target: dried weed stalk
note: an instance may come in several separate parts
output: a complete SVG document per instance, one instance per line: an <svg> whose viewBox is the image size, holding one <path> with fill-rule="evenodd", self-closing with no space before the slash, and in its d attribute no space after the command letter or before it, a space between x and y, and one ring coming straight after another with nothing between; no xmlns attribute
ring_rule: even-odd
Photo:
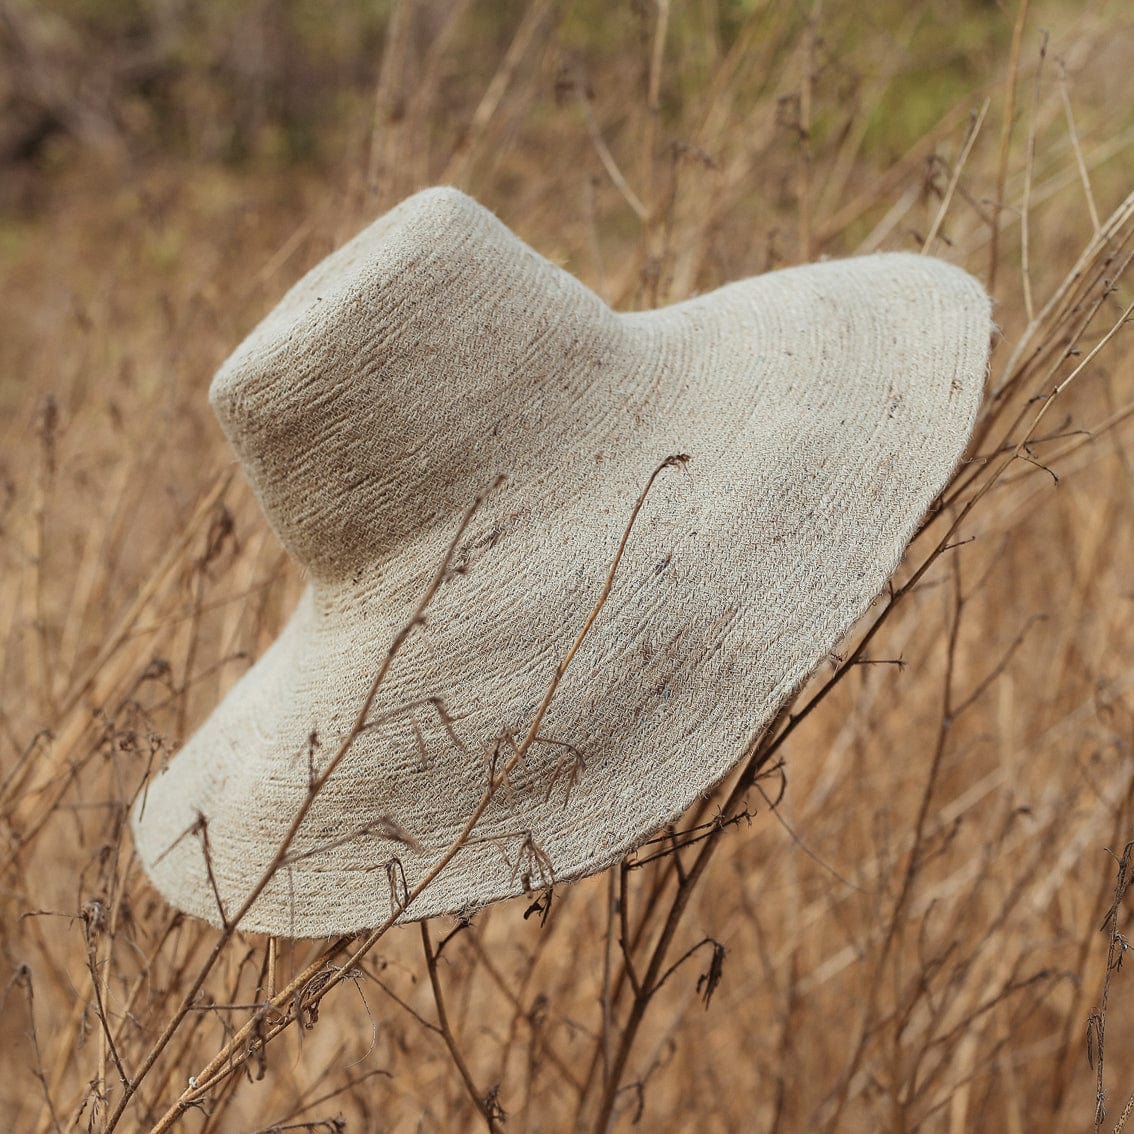
<svg viewBox="0 0 1134 1134"><path fill-rule="evenodd" d="M463 2L395 4L376 82L317 171L279 177L254 219L218 171L209 201L193 194L196 177L154 168L135 201L108 195L129 225L97 243L108 214L85 183L53 182L51 257L67 258L74 282L57 348L37 337L22 296L51 297L48 268L16 255L4 365L35 377L36 395L17 405L1 462L0 820L3 824L0 1044L13 1053L0 1114L31 1131L453 1129L474 1121L491 1130L699 1127L705 1129L1035 1129L1105 1121L1104 1068L1119 1077L1134 1051L1134 1019L1111 993L1127 947L1122 923L1134 821L1130 600L1133 374L1123 352L1133 301L1134 197L1109 164L1134 135L1094 91L1102 55L1121 71L1122 37L1094 10L1041 38L1028 2L988 19L974 72L995 79L936 102L908 73L933 70L944 31L927 4L880 29L811 5L638 5L585 12L537 0L508 28ZM471 509L413 616L390 647L352 729L322 766L265 876L217 932L167 909L139 878L124 831L128 803L234 676L271 639L299 586L232 471L201 479L226 459L201 407L203 378L294 272L407 191L443 179L469 187L622 306L663 304L745 273L829 254L899 246L953 257L994 284L1002 332L972 450L916 538L904 566L848 643L750 747L728 782L606 876L564 889L535 839L512 866L532 883L528 898L461 919L322 942L271 941L240 931L242 917L290 851L311 802L370 720L373 699L445 578ZM484 797L436 868L414 888L392 867L394 908L404 911L470 838L486 806L530 752L565 671L613 587L636 508L602 590L527 729L487 753ZM76 93L73 118L113 132L119 172L131 119ZM903 135L900 111L916 88L934 107L935 124ZM567 793L586 769L583 754L563 750L550 791ZM13 22L28 55L52 60L34 20ZM1104 846L1123 848L1114 885L1095 868ZM264 265L238 303L229 288L250 262ZM171 233L194 253L164 259ZM449 729L443 700L426 707Z"/></svg>

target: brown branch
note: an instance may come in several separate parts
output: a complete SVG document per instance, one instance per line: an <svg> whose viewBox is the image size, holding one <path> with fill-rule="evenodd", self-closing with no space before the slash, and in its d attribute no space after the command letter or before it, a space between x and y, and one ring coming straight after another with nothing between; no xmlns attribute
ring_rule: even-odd
<svg viewBox="0 0 1134 1134"><path fill-rule="evenodd" d="M1118 929L1118 914L1132 881L1131 870L1134 840L1124 846L1121 856L1116 859L1117 867L1112 903L1099 929L1108 935L1107 962L1099 1005L1088 1017L1086 1035L1088 1061L1096 1072L1096 1102L1093 1120L1096 1134L1100 1134L1106 1116L1104 1075L1105 1071L1105 1034L1112 977L1121 967L1130 944Z"/></svg>
<svg viewBox="0 0 1134 1134"><path fill-rule="evenodd" d="M448 1020L437 967L437 958L432 948L427 919L419 923L423 950L438 1019L438 1029L471 1099L484 1120L491 1134L497 1134L504 1114L494 1102L494 1092L488 1093L480 1091L464 1058Z"/></svg>
<svg viewBox="0 0 1134 1134"><path fill-rule="evenodd" d="M387 675L394 660L414 630L422 623L425 614L447 576L450 565L468 527L484 500L481 494L467 509L433 577L412 616L395 637L382 662L352 726L325 767L311 784L272 860L237 911L226 924L178 1008L146 1056L135 1078L129 1081L107 1124L106 1134L111 1134L119 1122L130 1099L187 1014L209 974L240 922L269 883L283 862L298 831L320 790L337 768L364 727L372 704ZM156 1125L155 1134L167 1128L181 1108L179 1104Z"/></svg>
<svg viewBox="0 0 1134 1134"><path fill-rule="evenodd" d="M1015 97L1022 40L1028 14L1029 0L1020 0L1012 36L1005 96L1005 104L1000 143L1000 151L991 226L988 273L986 287L989 292L995 292L996 276L999 265L999 243L1000 215L1004 207L1005 192L1015 105Z"/></svg>
<svg viewBox="0 0 1134 1134"><path fill-rule="evenodd" d="M566 655L560 662L525 737L502 768L493 770L486 790L452 843L385 921L362 938L341 969L326 976L323 971L324 956L311 964L264 1009L279 1008L315 977L325 976L309 1001L315 1005L343 980L343 971L352 970L459 853L496 794L535 741L560 681L609 597L623 555L639 513L658 476L667 468L682 466L690 459L683 453L665 458L654 470L635 503L606 576L600 595ZM249 1052L242 1046L257 1025L258 1018L246 1023L206 1066L153 1128L153 1134L164 1134L187 1106L195 1105L215 1084L248 1061ZM164 1048L204 981L207 970L199 978L176 1017L166 1028L158 1042ZM468 512L434 580L438 586L480 500ZM405 630L403 636L419 621L432 594L432 586ZM289 1016L265 1033L264 1044L293 1022ZM375 683L375 688L387 670L393 652L405 638L400 634ZM206 966L211 969L225 942L222 938L213 948ZM145 1069L152 1065L160 1051L151 1050ZM247 909L242 909L232 920L234 928ZM339 950L350 940L343 937L333 948ZM360 731L366 714L360 713L356 728ZM280 860L288 849L284 844L276 856ZM125 1104L121 1101L114 1117L119 1118ZM324 782L329 772L325 770L319 781Z"/></svg>

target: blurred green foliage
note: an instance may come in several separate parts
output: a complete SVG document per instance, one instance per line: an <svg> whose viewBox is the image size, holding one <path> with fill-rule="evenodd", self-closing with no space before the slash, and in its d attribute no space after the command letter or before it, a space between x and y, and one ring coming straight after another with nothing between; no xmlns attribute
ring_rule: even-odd
<svg viewBox="0 0 1134 1134"><path fill-rule="evenodd" d="M193 158L237 162L262 153L287 161L317 153L322 135L333 134L344 105L366 92L376 72L391 4L355 0L327 5L316 0L209 0L57 0L49 6L26 0L0 1L0 162L45 158L69 144L124 147L136 153L173 151Z"/></svg>
<svg viewBox="0 0 1134 1134"><path fill-rule="evenodd" d="M40 171L84 148L110 147L136 158L157 154L238 166L254 160L285 164L341 154L348 132L374 115L375 97L394 0L0 0L0 169L33 163ZM903 151L960 101L981 91L1011 32L1014 5L986 0L940 0L909 6L902 0L876 0L868 6L827 0L816 19L816 67L854 98L878 70L889 66L887 112L871 118L864 148L887 158ZM786 45L817 11L813 0L724 0L694 4L673 0L668 41L685 70L667 76L660 109L664 116L680 107L687 91L705 89L713 67L754 21L778 28ZM615 68L636 68L644 90L646 50L627 55L627 45L649 43L658 7L649 0L560 0L558 48L584 64L587 83L598 83ZM459 21L461 74L447 78L451 115L467 117L490 80L528 6L528 0L473 0ZM415 36L426 41L439 32L446 5L422 3L415 14ZM755 101L779 63L770 57L768 73L739 76ZM821 108L811 126L817 136L838 128L838 114L824 116ZM894 59L874 58L868 52L891 38L895 45ZM1053 6L1071 6L1077 0L1048 0Z"/></svg>

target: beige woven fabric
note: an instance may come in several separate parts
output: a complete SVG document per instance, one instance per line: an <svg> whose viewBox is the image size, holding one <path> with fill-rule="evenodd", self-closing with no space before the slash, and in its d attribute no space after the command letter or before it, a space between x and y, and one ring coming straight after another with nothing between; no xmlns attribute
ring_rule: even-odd
<svg viewBox="0 0 1134 1134"><path fill-rule="evenodd" d="M379 692L368 727L316 800L283 866L241 925L282 936L319 936L381 925L392 909L387 865L397 858L411 889L455 838L486 787L486 755L507 731L522 737L555 670L597 599L634 503L654 468L671 453L692 458L659 477L633 530L612 594L566 676L535 745L461 851L403 918L465 910L613 864L724 777L756 733L871 605L963 452L983 390L991 326L988 297L966 273L928 257L888 254L795 268L747 280L655 313L616 314L583 285L524 245L487 210L451 188L415 194L308 273L236 351L215 378L210 399L279 538L308 571L311 583L284 632L151 785L133 813L136 847L154 883L180 909L220 924L200 838L184 833L204 814L216 887L229 915L247 898L308 790L309 763L327 759L350 726L395 635L411 615L471 501L502 472L508 481L488 497L457 557L466 570L448 580ZM457 746L427 701L436 696L456 720ZM569 745L586 765L569 791ZM421 850L385 836L394 824L413 835Z"/></svg>

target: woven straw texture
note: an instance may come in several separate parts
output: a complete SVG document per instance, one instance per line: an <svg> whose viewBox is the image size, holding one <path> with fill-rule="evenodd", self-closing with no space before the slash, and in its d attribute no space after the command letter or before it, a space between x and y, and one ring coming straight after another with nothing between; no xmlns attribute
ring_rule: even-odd
<svg viewBox="0 0 1134 1134"><path fill-rule="evenodd" d="M553 674L598 598L636 498L661 460L682 452L691 460L659 476L635 524L610 597L566 675L535 743L456 857L403 916L404 921L462 910L597 871L624 856L722 779L758 732L871 605L962 454L983 392L991 327L988 297L966 273L931 258L895 253L794 268L747 280L654 313L616 314L578 281L532 251L486 210L455 189L432 189L409 198L311 271L235 352L214 379L210 399L278 537L309 573L310 584L283 633L150 786L133 813L136 847L155 885L178 907L220 925L217 895L230 915L253 889L306 795L310 774L348 731L395 636L411 616L471 501L504 473L472 523L452 573L380 688L368 726L315 800L282 867L242 921L242 928L301 938L379 926L391 913L390 863L412 888L453 841L486 789L489 755L507 733L522 738ZM205 815L215 894L200 839L185 833ZM450 735L429 700L439 697L456 722Z"/></svg>

